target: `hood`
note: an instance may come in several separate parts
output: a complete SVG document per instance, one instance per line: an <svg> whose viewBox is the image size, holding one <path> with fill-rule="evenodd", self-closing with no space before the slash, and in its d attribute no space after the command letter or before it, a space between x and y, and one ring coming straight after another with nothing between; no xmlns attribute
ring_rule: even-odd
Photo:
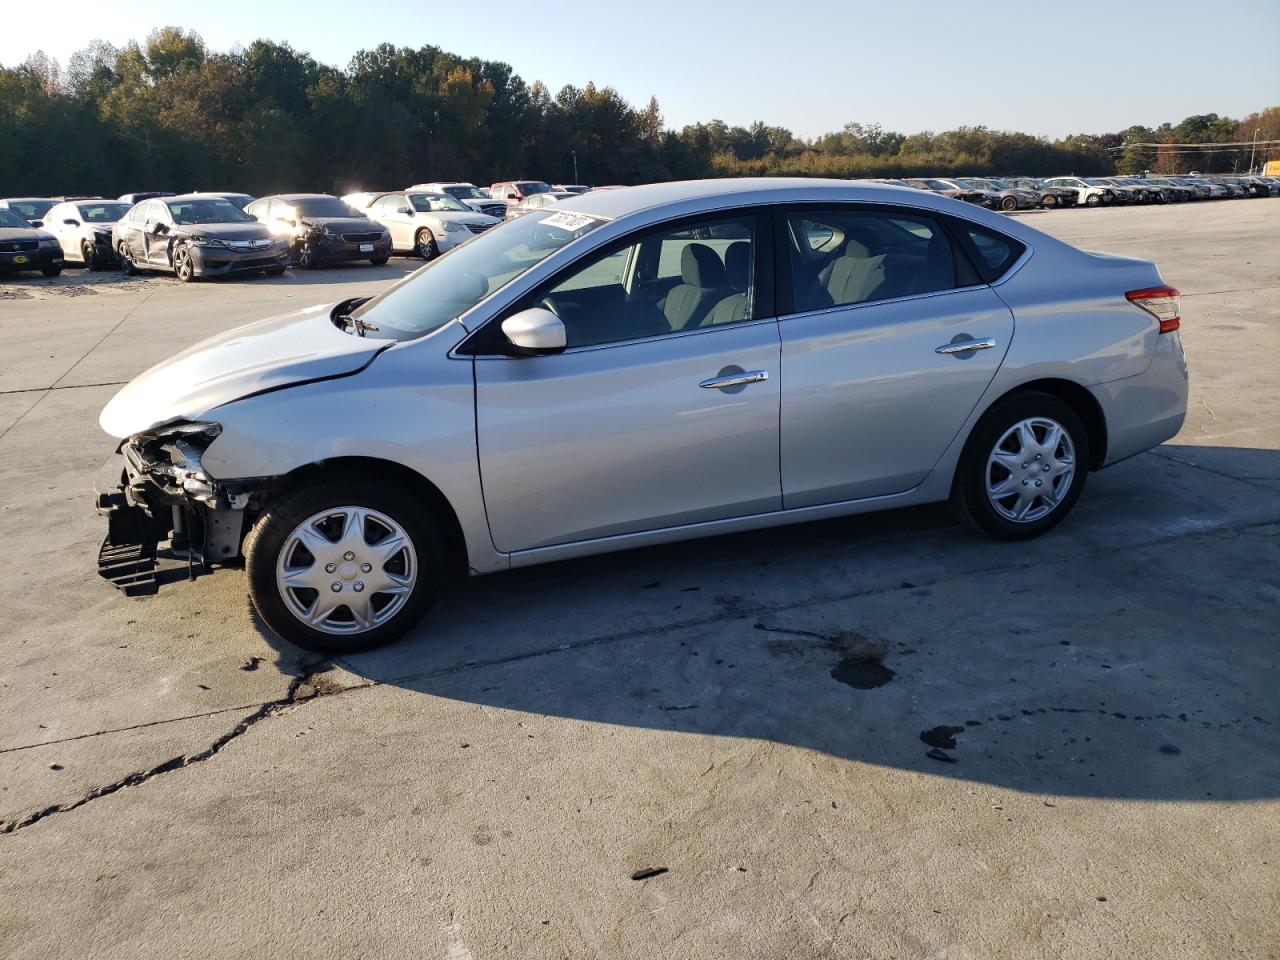
<svg viewBox="0 0 1280 960"><path fill-rule="evenodd" d="M100 414L100 424L107 433L120 439L167 422L199 417L218 406L257 392L323 378L356 373L392 341L362 338L344 332L329 319L335 304L324 304L238 327L195 345L139 375L116 394Z"/></svg>
<svg viewBox="0 0 1280 960"><path fill-rule="evenodd" d="M441 212L419 213L418 216L426 218L432 218L441 222L456 222L466 224L490 224L499 218L477 213L467 213L452 211L443 211Z"/></svg>
<svg viewBox="0 0 1280 960"><path fill-rule="evenodd" d="M382 227L366 217L304 217L301 222L306 225L336 228L340 231L381 231Z"/></svg>
<svg viewBox="0 0 1280 960"><path fill-rule="evenodd" d="M240 240L271 239L273 236L267 226L257 221L243 223L238 222L224 223L176 224L176 231L188 235L196 235L223 240Z"/></svg>
<svg viewBox="0 0 1280 960"><path fill-rule="evenodd" d="M29 240L42 240L55 239L52 234L34 226L27 227L0 227L0 241Z"/></svg>

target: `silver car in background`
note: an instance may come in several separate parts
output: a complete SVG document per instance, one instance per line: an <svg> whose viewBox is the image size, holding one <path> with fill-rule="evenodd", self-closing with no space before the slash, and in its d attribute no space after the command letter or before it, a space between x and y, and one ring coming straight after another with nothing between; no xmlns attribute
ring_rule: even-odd
<svg viewBox="0 0 1280 960"><path fill-rule="evenodd" d="M998 214L922 191L838 181L767 179L669 183L587 194L490 229L374 297L321 305L239 328L192 347L126 385L102 411L101 426L123 443L98 480L98 508L109 520L99 570L127 590L149 589L157 550L164 543L204 564L246 564L251 601L271 628L299 646L348 652L389 641L411 627L459 573L478 574L625 548L946 500L977 530L1009 541L1040 535L1064 519L1083 490L1087 474L1173 437L1184 420L1188 381L1179 333L1178 296L1150 262L1084 252Z"/></svg>
<svg viewBox="0 0 1280 960"><path fill-rule="evenodd" d="M117 264L112 242L113 224L130 212L131 206L121 201L102 199L91 199L58 203L45 214L44 228L58 238L65 261L80 262L92 271Z"/></svg>

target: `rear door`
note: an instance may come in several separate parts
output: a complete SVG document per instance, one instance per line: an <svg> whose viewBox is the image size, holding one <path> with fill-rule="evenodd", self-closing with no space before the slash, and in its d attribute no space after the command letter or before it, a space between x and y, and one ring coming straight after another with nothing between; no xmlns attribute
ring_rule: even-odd
<svg viewBox="0 0 1280 960"><path fill-rule="evenodd" d="M909 490L924 480L956 435L997 371L1013 335L1013 314L978 275L973 263L937 219L899 207L834 206L792 209L779 214L776 232L779 242L782 360L781 468L784 506L794 508L893 494Z"/></svg>

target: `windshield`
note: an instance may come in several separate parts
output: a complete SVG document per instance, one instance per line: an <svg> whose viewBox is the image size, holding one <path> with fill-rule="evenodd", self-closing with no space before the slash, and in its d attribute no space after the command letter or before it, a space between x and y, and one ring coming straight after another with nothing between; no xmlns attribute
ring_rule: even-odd
<svg viewBox="0 0 1280 960"><path fill-rule="evenodd" d="M341 200L335 197L317 197L299 199L292 204L300 217L363 218L361 214Z"/></svg>
<svg viewBox="0 0 1280 960"><path fill-rule="evenodd" d="M523 195L527 195L550 192L552 189L550 185L544 182L538 181L522 181L515 183L516 186Z"/></svg>
<svg viewBox="0 0 1280 960"><path fill-rule="evenodd" d="M10 209L0 208L0 227L11 228L33 229L31 224L26 220Z"/></svg>
<svg viewBox="0 0 1280 960"><path fill-rule="evenodd" d="M478 235L438 258L355 310L351 316L377 326L378 336L410 340L442 327L555 252L600 226L604 221L584 215L562 212L545 216L529 215L503 224Z"/></svg>
<svg viewBox="0 0 1280 960"><path fill-rule="evenodd" d="M446 194L419 194L409 194L408 198L416 211L421 212L474 212L453 197Z"/></svg>
<svg viewBox="0 0 1280 960"><path fill-rule="evenodd" d="M36 199L32 200L8 200L9 209L15 210L20 217L28 219L40 219L54 205L54 201L48 200Z"/></svg>
<svg viewBox="0 0 1280 960"><path fill-rule="evenodd" d="M112 201L101 203L81 203L76 205L83 220L92 223L100 222L107 223L114 222L120 219L130 208L130 204Z"/></svg>
<svg viewBox="0 0 1280 960"><path fill-rule="evenodd" d="M459 199L490 199L477 188L473 186L450 186L443 188L445 193Z"/></svg>
<svg viewBox="0 0 1280 960"><path fill-rule="evenodd" d="M249 222L255 222L254 218L232 203L222 198L204 198L166 202L175 224L207 224Z"/></svg>

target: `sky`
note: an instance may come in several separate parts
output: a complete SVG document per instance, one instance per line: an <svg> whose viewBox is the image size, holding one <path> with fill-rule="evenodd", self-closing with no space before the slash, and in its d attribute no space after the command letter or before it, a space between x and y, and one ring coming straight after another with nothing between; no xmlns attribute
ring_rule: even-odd
<svg viewBox="0 0 1280 960"><path fill-rule="evenodd" d="M909 133L975 124L1055 137L1075 132L1115 132L1135 123L1154 126L1204 112L1237 117L1280 103L1280 0L1224 0L1207 6L1200 0L1169 0L1144 6L1079 0L1062 5L999 1L964 4L925 0L908 3L813 0L668 0L442 3L383 0L373 4L319 0L237 0L175 5L65 0L55 3L8 3L0 36L0 64L15 66L38 48L62 62L95 38L122 45L166 24L196 30L214 50L226 50L262 37L289 43L324 62L345 67L355 52L386 42L411 47L433 44L458 54L508 62L528 83L540 79L554 92L566 84L611 86L638 107L656 95L668 127L714 119L745 126L758 119L808 138L854 121Z"/></svg>

